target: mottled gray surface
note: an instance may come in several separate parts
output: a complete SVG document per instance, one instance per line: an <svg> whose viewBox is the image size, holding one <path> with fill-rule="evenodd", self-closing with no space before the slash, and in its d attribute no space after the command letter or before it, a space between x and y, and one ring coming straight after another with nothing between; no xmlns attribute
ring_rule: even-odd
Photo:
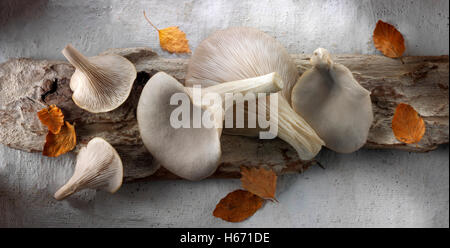
<svg viewBox="0 0 450 248"><path fill-rule="evenodd" d="M324 149L317 158L326 166L325 171L315 166L301 175L291 175L280 178L277 194L280 204L268 203L249 220L236 224L227 223L211 216L215 204L230 191L240 187L240 180L206 180L201 182L165 181L125 184L115 195L90 190L82 192L63 202L57 202L52 197L53 193L71 175L74 164L73 155L64 155L58 158L48 158L0 146L0 226L133 226L156 227L367 227L375 226L401 227L449 227L449 149L447 144L430 153L414 153L385 150L363 150L345 156ZM146 9L154 23L161 28L176 25L186 32L192 49L213 30L239 25L245 25L259 28L278 38L288 49L290 53L310 53L320 45L335 53L376 53L371 40L371 33L378 19L395 24L405 36L408 55L435 55L448 54L449 30L449 4L447 0L437 1L255 1L112 1L48 1L2 0L0 4L0 62L12 57L63 59L60 50L69 42L90 56L111 47L149 46L164 57L179 57L161 51L158 45L157 34L142 18L142 9Z"/></svg>

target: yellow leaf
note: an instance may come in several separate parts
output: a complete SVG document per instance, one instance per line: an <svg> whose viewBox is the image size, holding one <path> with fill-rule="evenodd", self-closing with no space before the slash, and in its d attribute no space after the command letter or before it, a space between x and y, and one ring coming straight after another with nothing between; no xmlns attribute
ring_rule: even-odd
<svg viewBox="0 0 450 248"><path fill-rule="evenodd" d="M68 152L72 150L76 145L76 136L75 129L73 125L66 121L64 126L63 126L58 134L55 134L49 131L46 137L46 142L44 146L43 153L44 156L55 157Z"/></svg>
<svg viewBox="0 0 450 248"><path fill-rule="evenodd" d="M54 105L51 105L47 108L45 108L41 110L37 113L38 117L43 125L47 126L47 127L51 133L55 134L59 134L61 128L64 124L64 116L59 108Z"/></svg>
<svg viewBox="0 0 450 248"><path fill-rule="evenodd" d="M172 53L187 53L191 52L189 48L188 41L186 38L186 34L182 31L177 28L179 27L169 27L164 29L158 30L159 33L160 45L163 49L168 51Z"/></svg>
<svg viewBox="0 0 450 248"><path fill-rule="evenodd" d="M248 169L244 167L241 167L241 172L242 178L241 176L242 187L250 192L259 196L265 199L272 199L276 201L275 196L277 175L271 170L266 170L263 168L254 168Z"/></svg>
<svg viewBox="0 0 450 248"><path fill-rule="evenodd" d="M392 25L379 20L376 25L376 27L373 33L373 39L375 47L383 53L386 57L396 58L401 57L405 50L404 39L401 33Z"/></svg>
<svg viewBox="0 0 450 248"><path fill-rule="evenodd" d="M213 216L217 217L229 222L240 222L244 220L253 215L256 211L262 207L263 199L256 195L250 192L243 190L238 189L232 192L222 199L220 201L213 212Z"/></svg>
<svg viewBox="0 0 450 248"><path fill-rule="evenodd" d="M186 34L177 27L170 27L162 29L159 29L154 25L151 22L147 17L144 10L144 16L148 23L152 26L158 31L159 35L160 44L161 48L169 52L174 53L187 53L191 52L190 47L189 49L188 41L186 38Z"/></svg>
<svg viewBox="0 0 450 248"><path fill-rule="evenodd" d="M422 138L424 134L426 129L425 124L422 118L421 118L413 107L409 105L404 103L400 103L397 107L395 111L394 116L392 120L392 129L396 138L400 141L409 144L414 143L418 143Z"/></svg>

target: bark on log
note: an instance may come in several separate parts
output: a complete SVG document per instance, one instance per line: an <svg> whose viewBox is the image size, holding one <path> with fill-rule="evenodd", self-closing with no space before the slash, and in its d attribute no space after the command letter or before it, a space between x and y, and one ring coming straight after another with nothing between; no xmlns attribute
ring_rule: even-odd
<svg viewBox="0 0 450 248"><path fill-rule="evenodd" d="M104 137L117 149L122 158L125 168L125 182L144 178L161 179L178 178L160 166L145 149L139 135L135 112L140 93L147 80L158 71L165 71L183 83L188 59L167 59L159 57L148 48L126 48L124 49L110 49L104 53L115 53L125 57L135 64L138 74L130 96L124 104L117 109L108 113L92 114L77 107L71 99L69 82L74 69L68 62L25 59L12 59L0 65L0 142L10 147L31 152L42 152L47 130L39 121L36 114L44 105L55 104L62 109L66 120L75 123L78 141L77 150L95 136ZM435 56L403 57L402 61L374 55L335 55L334 60L347 66L362 85L372 93L374 120L365 148L389 148L423 152L435 149L439 144L448 143L449 139L449 61L448 56ZM314 161L301 161L291 147L279 139L269 140L260 140L252 138L223 135L222 140L223 155L219 169L212 177L239 177L240 166L265 166L273 169L279 174L302 171L314 163ZM391 129L391 121L396 105L401 102L411 104L425 120L427 131L418 145L407 145L396 140ZM291 55L301 73L309 68L309 55Z"/></svg>

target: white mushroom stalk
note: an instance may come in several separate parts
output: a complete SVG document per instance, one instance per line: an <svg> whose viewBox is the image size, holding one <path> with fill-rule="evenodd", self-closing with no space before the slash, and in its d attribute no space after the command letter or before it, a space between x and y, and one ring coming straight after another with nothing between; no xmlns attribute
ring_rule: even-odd
<svg viewBox="0 0 450 248"><path fill-rule="evenodd" d="M186 88L174 78L163 72L157 72L146 84L141 94L137 109L137 119L140 133L144 144L151 154L167 169L176 175L189 180L201 180L213 174L217 168L221 155L220 137L222 132L223 114L222 104L212 106L205 102L195 103L195 89ZM249 80L231 82L209 88L201 94L203 98L209 93L216 93L221 99L225 93L235 93L239 92L256 93L263 91L275 92L281 90L283 83L275 73ZM204 116L211 117L214 125L210 126L200 125L196 126L195 112L199 114L204 122ZM178 114L184 117L181 122L178 118Z"/></svg>
<svg viewBox="0 0 450 248"><path fill-rule="evenodd" d="M273 112L270 108L270 102L271 98L267 96L264 102L259 98L254 101L245 102L242 114L246 122L244 124L243 128L233 127L224 129L224 133L251 137L261 137L261 132L267 132L271 133L273 138L277 136L292 146L296 151L299 157L303 160L311 160L320 152L321 148L325 145L323 140L319 137L311 126L299 115L292 109L284 97L278 92L277 99L277 110ZM264 118L270 122L269 126L273 126L277 125L277 128L263 128L257 125L253 128L249 128L247 122L250 116L257 116ZM239 114L236 107L233 111L233 118L236 119ZM257 105L257 108L248 108L252 104Z"/></svg>
<svg viewBox="0 0 450 248"><path fill-rule="evenodd" d="M201 43L195 50L189 62L185 85L190 86L199 84L205 87L213 85L219 85L225 82L263 75L270 71L276 71L284 81L284 87L279 95L277 120L278 122L278 137L292 145L302 160L311 160L319 151L324 143L306 121L294 111L289 104L291 90L298 78L298 72L289 55L282 45L272 37L256 29L243 27L237 27L215 32ZM259 127L253 128L234 128L226 130L226 133L249 136L257 136L261 130ZM270 113L268 104L265 112ZM246 119L249 113L247 109L245 116ZM270 116L270 120L274 120L274 116Z"/></svg>
<svg viewBox="0 0 450 248"><path fill-rule="evenodd" d="M291 99L293 109L303 117L314 129L324 141L327 147L337 152L346 153L350 153L357 150L363 146L366 142L373 119L372 105L370 97L370 92L361 86L354 78L350 70L343 65L333 62L329 53L326 49L317 48L310 60L313 67L304 73L298 80L297 84L293 87Z"/></svg>
<svg viewBox="0 0 450 248"><path fill-rule="evenodd" d="M212 113L216 114L214 121L216 127L222 128L222 126L226 110L224 99L225 99L225 94L234 94L239 93L243 95L259 93L270 93L277 92L283 89L284 84L281 78L276 72L274 72L262 76L251 78L228 82L208 87L201 90L202 98L207 101L198 102L194 101L196 100L193 92L193 88L187 87L184 89L191 99L193 103L204 109L208 109ZM208 99L218 101L222 103L222 105L211 105L207 98L209 93L213 93L212 98L218 97L220 99Z"/></svg>
<svg viewBox="0 0 450 248"><path fill-rule="evenodd" d="M223 100L226 93L240 93L244 95L248 93L270 93L279 91L284 88L284 84L280 76L275 72L273 72L268 74L251 78L244 79L228 82L222 84L218 84L202 89L202 94L205 95L209 93L215 93L219 95Z"/></svg>
<svg viewBox="0 0 450 248"><path fill-rule="evenodd" d="M72 99L79 107L93 113L106 112L113 110L120 106L128 97L131 91L132 86L137 74L134 65L124 57L117 55L102 55L87 58L69 44L61 51L67 59L76 69L71 78L70 87L73 92Z"/></svg>
<svg viewBox="0 0 450 248"><path fill-rule="evenodd" d="M89 141L86 147L82 147L77 157L76 167L73 175L64 186L61 187L54 195L55 199L61 200L80 190L88 188L93 189L98 189L112 193L116 192L122 184L123 174L123 168L121 160L117 152L108 142L101 138L96 137Z"/></svg>
<svg viewBox="0 0 450 248"><path fill-rule="evenodd" d="M286 99L280 95L278 97L278 110L277 114L270 112L270 121L276 120L278 125L278 132L273 134L276 136L290 144L296 151L302 160L311 160L318 154L324 144L324 143L309 124L299 115L292 109ZM265 108L269 110L269 107Z"/></svg>

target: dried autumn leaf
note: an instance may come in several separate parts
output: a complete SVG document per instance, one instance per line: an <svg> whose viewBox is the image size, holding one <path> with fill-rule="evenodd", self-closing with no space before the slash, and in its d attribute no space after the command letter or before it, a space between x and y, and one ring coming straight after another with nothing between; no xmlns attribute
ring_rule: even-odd
<svg viewBox="0 0 450 248"><path fill-rule="evenodd" d="M392 25L379 20L376 25L376 27L373 33L373 40L376 48L382 52L386 56L392 58L396 58L400 57L404 53L405 49L404 39L401 33Z"/></svg>
<svg viewBox="0 0 450 248"><path fill-rule="evenodd" d="M190 51L188 43L188 41L186 38L186 34L177 27L169 27L164 29L158 30L159 33L160 45L163 49L173 53L189 53Z"/></svg>
<svg viewBox="0 0 450 248"><path fill-rule="evenodd" d="M47 126L50 132L54 134L58 134L60 132L61 128L64 124L64 116L59 108L54 105L50 105L50 106L41 110L37 113L38 117L43 125Z"/></svg>
<svg viewBox="0 0 450 248"><path fill-rule="evenodd" d="M418 143L424 135L426 129L425 124L422 118L421 118L413 107L409 105L404 103L400 103L397 107L395 111L394 116L392 120L392 129L396 138L400 141L409 144L414 143Z"/></svg>
<svg viewBox="0 0 450 248"><path fill-rule="evenodd" d="M58 134L54 134L49 131L46 137L46 142L44 146L43 153L44 156L55 157L70 151L75 147L76 143L76 136L75 129L73 125L66 121L64 126L63 126Z"/></svg>
<svg viewBox="0 0 450 248"><path fill-rule="evenodd" d="M147 17L144 10L144 16L147 21L152 26L158 31L159 35L160 44L161 48L169 52L174 53L187 53L191 52L190 47L189 49L188 41L186 38L186 34L177 27L170 27L162 29L158 29L155 25L153 25Z"/></svg>
<svg viewBox="0 0 450 248"><path fill-rule="evenodd" d="M240 222L246 219L254 214L257 210L261 208L264 200L260 197L250 192L243 190L238 189L228 194L217 204L215 209L213 213L213 216L217 217L229 222Z"/></svg>
<svg viewBox="0 0 450 248"><path fill-rule="evenodd" d="M248 169L244 167L241 167L241 172L242 178L241 176L242 187L247 190L265 199L272 199L276 200L275 198L276 184L277 177L274 171L270 170L267 170L263 168L254 168Z"/></svg>

